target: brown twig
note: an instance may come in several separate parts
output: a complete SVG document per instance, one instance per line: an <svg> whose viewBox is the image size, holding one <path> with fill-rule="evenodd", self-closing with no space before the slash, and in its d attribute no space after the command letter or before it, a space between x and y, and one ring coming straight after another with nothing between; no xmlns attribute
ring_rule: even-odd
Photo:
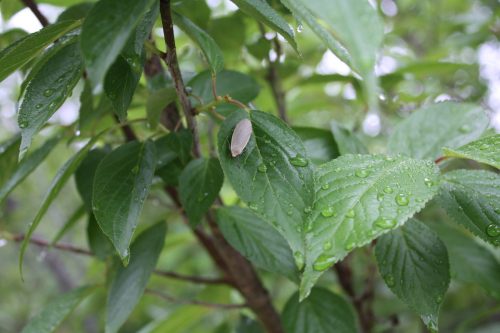
<svg viewBox="0 0 500 333"><path fill-rule="evenodd" d="M39 9L37 3L33 0L21 0L24 4L27 8L28 7L38 20L44 28L45 27L49 25L49 21L48 20Z"/></svg>
<svg viewBox="0 0 500 333"><path fill-rule="evenodd" d="M189 304L196 305L213 308L219 308L231 310L234 309L241 309L249 306L246 304L226 304L214 303L196 300L190 300L180 299L172 296L163 292L157 290L147 289L145 291L146 294L150 294L156 296L173 303L180 304Z"/></svg>
<svg viewBox="0 0 500 333"><path fill-rule="evenodd" d="M177 56L176 47L173 29L173 24L170 6L170 0L160 0L160 11L165 43L167 47L165 61L171 76L182 108L187 122L188 127L192 133L193 137L193 154L196 158L201 157L199 145L199 139L195 116L195 112L188 97L179 66Z"/></svg>
<svg viewBox="0 0 500 333"><path fill-rule="evenodd" d="M209 284L213 285L222 284L231 284L227 278L211 278L185 275L174 272L169 271L155 270L154 273L159 276L195 283L200 284Z"/></svg>
<svg viewBox="0 0 500 333"><path fill-rule="evenodd" d="M439 157L436 159L435 159L434 163L437 164L438 164L447 159L449 157L445 156L441 156Z"/></svg>
<svg viewBox="0 0 500 333"><path fill-rule="evenodd" d="M50 247L60 250L88 256L92 256L93 255L91 251L74 246L70 244L62 243L58 243L51 245L51 243L45 240L34 237L30 237L29 242L41 247ZM16 242L20 242L24 240L25 236L24 234L13 235L10 239Z"/></svg>
<svg viewBox="0 0 500 333"><path fill-rule="evenodd" d="M126 124L122 124L122 126L120 126L120 128L127 142L133 141L137 140L137 137L130 125ZM118 123L120 123L120 121L117 115L115 113L114 115L115 121Z"/></svg>

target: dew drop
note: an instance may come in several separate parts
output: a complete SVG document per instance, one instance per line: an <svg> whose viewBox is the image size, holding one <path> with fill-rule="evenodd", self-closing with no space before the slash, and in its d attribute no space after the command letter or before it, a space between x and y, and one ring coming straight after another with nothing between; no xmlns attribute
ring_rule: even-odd
<svg viewBox="0 0 500 333"><path fill-rule="evenodd" d="M389 287L393 287L395 284L395 280L393 276L394 275L389 274L387 275L386 275L384 279L386 283Z"/></svg>
<svg viewBox="0 0 500 333"><path fill-rule="evenodd" d="M260 163L262 164L259 164L258 168L257 168L259 172L262 172L263 173L267 171L267 167L264 163Z"/></svg>
<svg viewBox="0 0 500 333"><path fill-rule="evenodd" d="M137 165L135 166L131 169L131 171L133 174L137 174L139 171L139 166Z"/></svg>
<svg viewBox="0 0 500 333"><path fill-rule="evenodd" d="M58 83L62 83L64 81L64 77L60 77L57 81Z"/></svg>
<svg viewBox="0 0 500 333"><path fill-rule="evenodd" d="M313 269L317 271L323 271L329 268L336 260L336 257L323 254L322 253L315 261L313 265Z"/></svg>
<svg viewBox="0 0 500 333"><path fill-rule="evenodd" d="M334 169L334 172L339 172L342 170L340 169L342 168L338 167Z"/></svg>
<svg viewBox="0 0 500 333"><path fill-rule="evenodd" d="M385 159L386 161L390 162L394 161L394 157L390 156L386 156Z"/></svg>
<svg viewBox="0 0 500 333"><path fill-rule="evenodd" d="M323 246L323 250L327 251L331 249L332 247L332 243L329 241L328 241L324 243Z"/></svg>
<svg viewBox="0 0 500 333"><path fill-rule="evenodd" d="M384 192L388 194L393 193L393 189L389 186L386 186L383 190Z"/></svg>
<svg viewBox="0 0 500 333"><path fill-rule="evenodd" d="M299 271L302 271L305 265L305 261L303 253L299 251L295 251L293 255L295 263Z"/></svg>
<svg viewBox="0 0 500 333"><path fill-rule="evenodd" d="M427 187L431 187L434 186L434 182L429 178L425 177L427 178L424 178L424 182Z"/></svg>
<svg viewBox="0 0 500 333"><path fill-rule="evenodd" d="M442 296L437 296L435 300L436 303L439 304L441 303L443 299Z"/></svg>
<svg viewBox="0 0 500 333"><path fill-rule="evenodd" d="M383 200L384 196L384 193L380 192L378 193L377 194L377 199L379 202Z"/></svg>
<svg viewBox="0 0 500 333"><path fill-rule="evenodd" d="M332 208L334 207L328 207L326 208L321 211L321 215L325 217L330 217L334 215L335 213L334 209Z"/></svg>
<svg viewBox="0 0 500 333"><path fill-rule="evenodd" d="M346 252L347 251L351 251L354 247L356 245L352 242L348 242L345 247Z"/></svg>
<svg viewBox="0 0 500 333"><path fill-rule="evenodd" d="M500 226L498 225L493 224L489 224L486 229L486 233L491 237L496 237L500 235Z"/></svg>
<svg viewBox="0 0 500 333"><path fill-rule="evenodd" d="M254 210L254 211L258 209L257 205L254 203L249 203L248 207L252 210Z"/></svg>
<svg viewBox="0 0 500 333"><path fill-rule="evenodd" d="M326 183L324 184L320 187L324 190L325 190L329 189L330 185Z"/></svg>
<svg viewBox="0 0 500 333"><path fill-rule="evenodd" d="M380 217L375 221L374 225L379 228L384 229L390 229L396 226L397 223L396 220L389 218Z"/></svg>
<svg viewBox="0 0 500 333"><path fill-rule="evenodd" d="M347 211L346 216L346 217L353 218L355 217L355 211L352 209L351 209Z"/></svg>
<svg viewBox="0 0 500 333"><path fill-rule="evenodd" d="M485 150L489 148L490 146L489 144L485 143L481 145L480 145L479 149L481 150Z"/></svg>
<svg viewBox="0 0 500 333"><path fill-rule="evenodd" d="M39 103L40 104L36 104L35 107L37 109L41 109L43 106L43 104Z"/></svg>
<svg viewBox="0 0 500 333"><path fill-rule="evenodd" d="M366 178L369 174L369 172L365 169L359 169L361 170L356 170L355 172L355 176L361 178Z"/></svg>
<svg viewBox="0 0 500 333"><path fill-rule="evenodd" d="M406 194L402 193L398 193L400 194L397 194L395 199L396 203L400 206L407 206L409 203L409 198Z"/></svg>
<svg viewBox="0 0 500 333"><path fill-rule="evenodd" d="M299 154L294 157L289 159L291 164L298 167L304 167L308 165L308 161L304 157Z"/></svg>
<svg viewBox="0 0 500 333"><path fill-rule="evenodd" d="M43 93L44 96L46 97L50 97L52 94L53 96L54 90L55 89L46 89Z"/></svg>
<svg viewBox="0 0 500 333"><path fill-rule="evenodd" d="M296 29L298 33L301 33L303 30L303 25L301 24L299 24Z"/></svg>
<svg viewBox="0 0 500 333"><path fill-rule="evenodd" d="M48 107L51 111L53 109L56 107L56 103L55 102L51 102Z"/></svg>
<svg viewBox="0 0 500 333"><path fill-rule="evenodd" d="M309 214L312 212L312 208L309 206L308 206L304 208L304 213Z"/></svg>
<svg viewBox="0 0 500 333"><path fill-rule="evenodd" d="M469 133L471 131L471 127L468 125L464 125L460 127L459 130L462 133Z"/></svg>
<svg viewBox="0 0 500 333"><path fill-rule="evenodd" d="M24 120L19 120L19 127L22 128L22 129L27 127L28 126L28 122Z"/></svg>

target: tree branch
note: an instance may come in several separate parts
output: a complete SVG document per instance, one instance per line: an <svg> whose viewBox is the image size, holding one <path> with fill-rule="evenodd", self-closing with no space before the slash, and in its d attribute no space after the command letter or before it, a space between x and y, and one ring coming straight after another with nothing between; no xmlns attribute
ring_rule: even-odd
<svg viewBox="0 0 500 333"><path fill-rule="evenodd" d="M45 27L50 24L49 23L48 19L41 13L38 7L38 6L34 0L21 0L27 8L28 7L31 11L36 17L43 27Z"/></svg>
<svg viewBox="0 0 500 333"><path fill-rule="evenodd" d="M157 290L147 289L145 291L146 294L150 294L156 296L173 303L180 304L191 304L196 305L213 308L219 308L231 310L232 309L241 309L249 306L246 304L228 304L212 303L203 301L193 300L189 300L179 299L163 292Z"/></svg>
<svg viewBox="0 0 500 333"><path fill-rule="evenodd" d="M173 27L170 5L170 0L160 0L160 11L165 43L167 48L166 52L165 61L168 67L171 76L182 108L187 122L188 127L192 133L193 137L193 154L196 158L200 157L199 138L195 116L195 112L191 105L191 103L187 94L178 62Z"/></svg>
<svg viewBox="0 0 500 333"><path fill-rule="evenodd" d="M278 71L279 61L282 54L282 49L278 39L276 37L272 40L276 54L276 59L273 61L268 55L268 72L266 76L267 81L270 85L271 89L278 111L279 116L284 122L289 123L286 106L286 95L284 90L282 84L281 78ZM263 33L265 32L263 26L260 27Z"/></svg>
<svg viewBox="0 0 500 333"><path fill-rule="evenodd" d="M213 285L222 284L231 284L231 282L226 278L208 278L204 277L194 276L185 275L174 272L158 270L156 270L153 272L157 275L165 277L179 280L183 280L189 282L200 284L215 284Z"/></svg>

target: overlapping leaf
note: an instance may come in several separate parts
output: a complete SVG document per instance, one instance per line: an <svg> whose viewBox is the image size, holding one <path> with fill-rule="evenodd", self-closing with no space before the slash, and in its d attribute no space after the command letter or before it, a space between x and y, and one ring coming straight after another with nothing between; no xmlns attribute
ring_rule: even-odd
<svg viewBox="0 0 500 333"><path fill-rule="evenodd" d="M443 150L444 152L444 156L461 158L465 158L474 160L478 162L490 165L500 170L500 134L495 135L489 136L455 149L445 147Z"/></svg>

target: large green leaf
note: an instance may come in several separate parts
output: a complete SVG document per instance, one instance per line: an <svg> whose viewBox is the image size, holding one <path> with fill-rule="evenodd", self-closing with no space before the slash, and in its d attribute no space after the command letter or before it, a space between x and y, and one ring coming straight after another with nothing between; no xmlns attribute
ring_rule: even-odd
<svg viewBox="0 0 500 333"><path fill-rule="evenodd" d="M28 35L14 43L0 52L0 81L3 81L6 77L25 64L42 52L48 45L68 32L78 27L82 23L79 21L67 21L50 25L35 33Z"/></svg>
<svg viewBox="0 0 500 333"><path fill-rule="evenodd" d="M57 196L70 177L71 177L92 147L100 136L101 135L96 135L60 168L49 186L47 192L35 217L28 227L28 231L24 238L21 246L19 262L19 269L22 277L22 268L24 255L32 235L35 230L38 226L51 204Z"/></svg>
<svg viewBox="0 0 500 333"><path fill-rule="evenodd" d="M124 0L120 1L110 0L101 0L95 4L83 23L80 41L82 51L85 62L88 75L91 81L95 87L101 84L109 68L114 62L126 44L134 29L140 21L148 9L150 9L155 1L153 0L138 1L134 0Z"/></svg>
<svg viewBox="0 0 500 333"><path fill-rule="evenodd" d="M337 145L330 131L321 128L305 127L293 127L293 129L298 135L302 141L306 150L308 156L312 162L319 165L338 157L340 154L337 148Z"/></svg>
<svg viewBox="0 0 500 333"><path fill-rule="evenodd" d="M91 150L87 155L78 168L75 173L75 179L76 187L81 198L88 212L92 212L92 203L93 183L96 170L98 165L102 160L109 152L105 149L101 149L97 148Z"/></svg>
<svg viewBox="0 0 500 333"><path fill-rule="evenodd" d="M42 127L64 102L71 93L74 87L80 78L82 71L82 60L80 54L78 43L74 42L63 47L53 54L34 75L26 87L18 113L18 124L21 129L22 139L20 147L20 156L24 155L31 144L32 138Z"/></svg>
<svg viewBox="0 0 500 333"><path fill-rule="evenodd" d="M211 72L215 74L219 72L223 69L224 65L224 61L222 52L217 45L212 37L187 18L174 12L173 17L174 23L183 31L199 46L203 53L210 67Z"/></svg>
<svg viewBox="0 0 500 333"><path fill-rule="evenodd" d="M332 121L330 125L336 143L339 151L341 155L350 154L364 154L369 153L367 149L361 141L348 129L342 125L334 121Z"/></svg>
<svg viewBox="0 0 500 333"><path fill-rule="evenodd" d="M311 293L308 299L299 302L299 296L297 292L288 300L283 311L282 317L284 328L287 333L303 333L307 332L322 333L329 333L333 332L340 333L354 333L358 332L355 314L350 304L341 297L324 288L314 288Z"/></svg>
<svg viewBox="0 0 500 333"><path fill-rule="evenodd" d="M0 189L0 203L6 198L8 194L30 174L34 169L40 165L47 156L53 149L61 139L61 135L58 134L48 140L39 148L34 151L22 160L17 166L14 172L9 175L5 183L1 184ZM4 171L2 168L2 174ZM17 156L17 150L16 153Z"/></svg>
<svg viewBox="0 0 500 333"><path fill-rule="evenodd" d="M127 264L129 256L129 245L135 229L145 200L148 194L155 170L155 148L152 140L144 143L133 141L117 148L106 156L97 167L94 178L92 202L93 211L99 225L104 233L111 241L123 261Z"/></svg>
<svg viewBox="0 0 500 333"><path fill-rule="evenodd" d="M300 139L284 122L269 114L259 111L252 111L248 113L240 110L233 113L225 120L219 132L218 143L220 161L225 173L239 197L262 218L276 228L285 238L289 243L293 251L303 251L302 226L307 213L311 208L314 200L313 173L312 163L308 161L305 149ZM253 133L246 147L240 155L233 158L230 152L230 141L236 124L244 119L250 119L253 127Z"/></svg>
<svg viewBox="0 0 500 333"><path fill-rule="evenodd" d="M474 141L464 146L454 149L445 147L443 150L445 156L471 159L479 162L490 165L500 170L500 134L495 135L489 136L476 141Z"/></svg>
<svg viewBox="0 0 500 333"><path fill-rule="evenodd" d="M95 290L95 287L81 287L59 296L46 305L42 311L31 319L27 325L23 328L22 333L53 333L63 321L74 309L78 304L92 292Z"/></svg>
<svg viewBox="0 0 500 333"><path fill-rule="evenodd" d="M284 18L276 11L265 1L259 0L230 0L234 3L245 13L251 16L260 22L268 26L282 35L290 44L297 52L297 47L294 36L294 32Z"/></svg>
<svg viewBox="0 0 500 333"><path fill-rule="evenodd" d="M216 91L219 96L223 96L228 95L237 100L243 103L247 103L253 100L258 94L260 89L258 84L253 77L244 74L239 72L224 70L217 74L216 79ZM210 72L206 71L199 74L189 81L189 85L192 89L192 94L201 98L201 101L206 104L213 101L214 97L212 91L212 82ZM225 104L223 105L219 105L216 110L225 114L237 109L237 106L230 104ZM195 102L198 100L192 100Z"/></svg>
<svg viewBox="0 0 500 333"><path fill-rule="evenodd" d="M431 229L417 219L412 219L403 226L379 238L376 247L375 252L380 272L389 288L411 308L419 314L426 325L432 330L437 331L438 327L438 317L439 309L450 282L448 255L445 245Z"/></svg>
<svg viewBox="0 0 500 333"><path fill-rule="evenodd" d="M489 121L485 111L482 108L472 104L449 102L444 102L425 106L415 111L407 118L398 124L389 139L388 149L393 153L398 153L417 158L424 158L435 159L440 155L441 150L444 146L452 148L458 147L478 138L483 133L487 126Z"/></svg>
<svg viewBox="0 0 500 333"><path fill-rule="evenodd" d="M200 158L190 162L179 176L179 193L181 202L192 226L196 226L200 221L204 214L206 213L217 197L222 186L224 178L224 175L219 162L216 158L204 159L206 158Z"/></svg>
<svg viewBox="0 0 500 333"><path fill-rule="evenodd" d="M87 232L87 240L89 247L92 252L98 259L105 260L109 257L114 254L114 248L108 237L106 237L98 225L94 215L91 212L89 215L86 232Z"/></svg>
<svg viewBox="0 0 500 333"><path fill-rule="evenodd" d="M467 283L475 284L487 291L490 294L500 300L500 284L497 282L500 281L500 263L498 258L484 246L475 241L475 239L471 237L457 227L441 221L429 222L427 225L437 232L440 238L446 245L449 255L451 274L452 278Z"/></svg>
<svg viewBox="0 0 500 333"><path fill-rule="evenodd" d="M305 230L306 251L304 255L307 260L301 286L301 298L306 297L308 292L322 272L341 259L354 248L363 246L379 236L400 226L422 208L438 191L439 169L430 161L416 160L400 156L364 155L345 155L319 167L315 175L316 183L316 199Z"/></svg>
<svg viewBox="0 0 500 333"><path fill-rule="evenodd" d="M15 135L15 136L0 144L0 170L3 170L0 174L0 192L4 184L8 181L11 176L15 171L18 164L18 154L20 142L20 135ZM0 202L2 201L0 198Z"/></svg>
<svg viewBox="0 0 500 333"><path fill-rule="evenodd" d="M492 172L481 170L456 170L451 172L444 174L438 201L445 209L447 213L454 221L463 225L474 234L496 246L500 246L500 176Z"/></svg>
<svg viewBox="0 0 500 333"><path fill-rule="evenodd" d="M141 233L133 243L130 250L131 256L129 265L125 267L118 263L116 265L116 271L113 276L109 288L107 303L106 333L110 333L117 332L120 327L131 313L142 296L151 274L155 267L164 244L166 229L166 223L162 221L150 227Z"/></svg>
<svg viewBox="0 0 500 333"><path fill-rule="evenodd" d="M217 222L226 240L243 255L257 266L263 269L281 274L293 281L298 281L298 272L291 249L285 239L271 226L256 215L251 210L235 206L217 209Z"/></svg>

